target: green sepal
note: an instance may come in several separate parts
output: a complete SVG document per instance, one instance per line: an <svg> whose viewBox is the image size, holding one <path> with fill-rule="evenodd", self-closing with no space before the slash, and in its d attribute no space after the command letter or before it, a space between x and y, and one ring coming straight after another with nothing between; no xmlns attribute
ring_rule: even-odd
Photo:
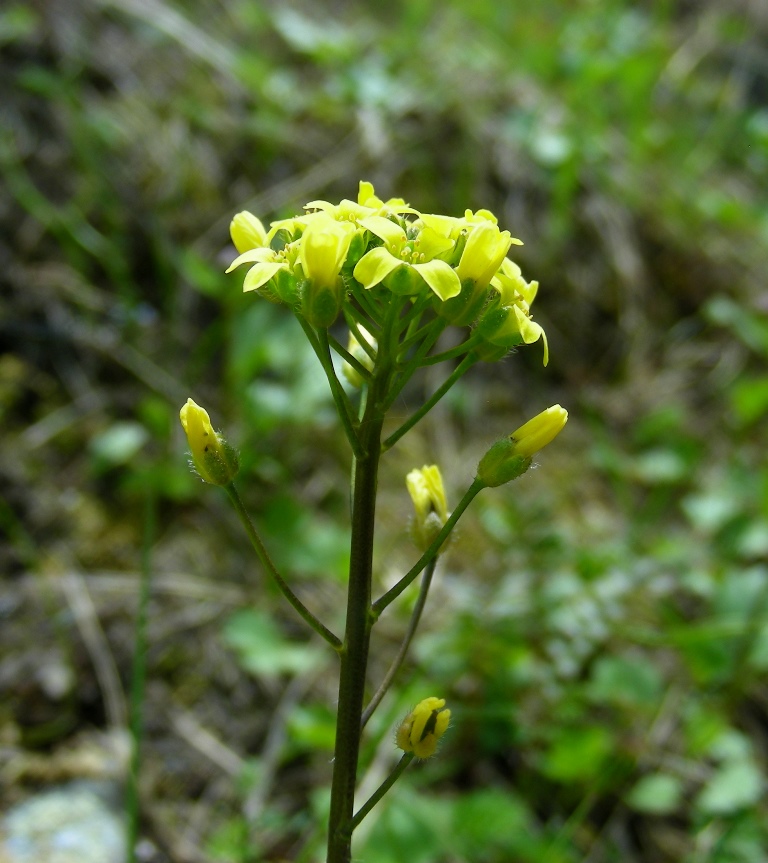
<svg viewBox="0 0 768 863"><path fill-rule="evenodd" d="M207 482L220 486L226 486L234 480L239 470L239 453L217 433L217 445L204 452L201 458L203 465L199 465L193 460L200 474Z"/></svg>
<svg viewBox="0 0 768 863"><path fill-rule="evenodd" d="M395 269L385 277L382 283L391 293L401 296L408 296L420 293L424 291L426 284L419 274L411 267L404 264Z"/></svg>
<svg viewBox="0 0 768 863"><path fill-rule="evenodd" d="M341 310L343 294L340 283L333 287L324 286L316 287L311 280L306 280L301 283L300 289L301 297L301 313L312 326L324 329L330 327L336 320Z"/></svg>
<svg viewBox="0 0 768 863"><path fill-rule="evenodd" d="M436 310L438 314L452 324L458 326L466 326L472 324L477 318L485 304L488 293L487 287L477 288L474 280L468 279L462 282L461 292L456 296L448 300L436 302Z"/></svg>
<svg viewBox="0 0 768 863"><path fill-rule="evenodd" d="M531 467L532 459L528 456L520 456L515 453L516 442L508 437L500 440L493 444L480 461L478 465L476 478L487 487L496 487L518 478Z"/></svg>

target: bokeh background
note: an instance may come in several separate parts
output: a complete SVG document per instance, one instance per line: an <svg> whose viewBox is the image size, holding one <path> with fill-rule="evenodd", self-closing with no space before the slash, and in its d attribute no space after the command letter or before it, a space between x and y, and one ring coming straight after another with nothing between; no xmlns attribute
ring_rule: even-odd
<svg viewBox="0 0 768 863"><path fill-rule="evenodd" d="M543 369L539 344L495 364L478 368L384 461L376 584L384 590L411 562L405 472L437 461L455 501L471 479L478 457L495 438L556 401L571 411L567 429L522 480L480 496L441 567L410 662L371 726L363 757L363 783L374 788L396 757L391 730L411 704L430 694L446 696L455 716L439 757L412 770L361 828L355 856L370 863L569 863L579 861L755 861L767 859L768 639L768 371L768 8L761 2L581 0L414 0L272 3L255 0L8 0L0 11L0 523L6 539L0 549L0 798L5 807L79 775L114 774L114 740L126 726L142 548L151 554L145 744L141 776L142 860L177 863L319 860L332 744L335 667L262 574L223 495L197 481L187 470L177 409L191 395L242 450L241 489L275 555L311 607L342 628L349 460L321 374L287 311L240 292L242 275L227 276L230 216L246 207L267 221L292 214L307 200L355 198L359 179L371 180L382 197L401 196L426 213L489 207L525 245L514 251L526 277L542 283L533 313L549 334L552 361ZM382 619L373 649L371 680L379 679L398 644L413 596ZM419 383L428 393L442 381L437 369Z"/></svg>

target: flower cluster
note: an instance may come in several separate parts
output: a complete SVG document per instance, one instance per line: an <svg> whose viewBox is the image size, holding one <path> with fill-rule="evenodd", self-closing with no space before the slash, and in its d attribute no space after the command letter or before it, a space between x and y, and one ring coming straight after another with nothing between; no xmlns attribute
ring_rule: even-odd
<svg viewBox="0 0 768 863"><path fill-rule="evenodd" d="M496 217L489 210L467 211L462 218L420 213L400 198L380 200L369 182L360 182L357 201L343 200L336 205L319 199L305 204L305 214L271 223L268 231L252 213L241 212L231 221L231 237L239 253L227 271L249 263L243 290L255 291L270 301L288 304L314 328L329 328L350 300L369 310L385 305L393 296L406 297L413 303L429 298L437 315L450 325L475 325L475 344L482 359L495 359L513 346L543 340L545 365L549 354L543 329L531 319L530 309L539 283L525 281L518 266L507 256L511 247L522 242L499 228Z"/></svg>

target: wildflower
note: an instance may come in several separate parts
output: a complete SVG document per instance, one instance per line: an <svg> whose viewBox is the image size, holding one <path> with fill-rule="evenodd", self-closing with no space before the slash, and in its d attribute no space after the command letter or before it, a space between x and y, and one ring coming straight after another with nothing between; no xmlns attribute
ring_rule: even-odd
<svg viewBox="0 0 768 863"><path fill-rule="evenodd" d="M486 288L501 266L513 241L509 231L500 231L497 225L490 221L483 221L473 227L469 235L456 271L459 278L462 282L468 279L472 280L477 288Z"/></svg>
<svg viewBox="0 0 768 863"><path fill-rule="evenodd" d="M192 458L191 464L203 480L209 483L222 486L227 485L232 481L238 472L239 460L237 453L224 439L222 435L213 430L208 413L189 398L180 411L180 421L186 434Z"/></svg>
<svg viewBox="0 0 768 863"><path fill-rule="evenodd" d="M385 202L376 196L373 185L366 181L360 181L357 203L345 198L338 205L322 200L311 201L305 205L305 210L318 210L339 221L352 221L359 222L363 219L373 216L380 216L410 214L418 215L418 211L412 208L402 198L393 198Z"/></svg>
<svg viewBox="0 0 768 863"><path fill-rule="evenodd" d="M486 453L480 461L477 471L477 478L487 487L495 487L515 479L524 473L531 465L533 455L553 440L565 426L569 413L559 405L553 405L524 424L507 437L496 442Z"/></svg>
<svg viewBox="0 0 768 863"><path fill-rule="evenodd" d="M269 282L282 270L290 271L290 265L286 255L285 250L277 251L267 247L248 250L238 256L227 269L226 274L245 263L255 264L246 273L243 285L243 292L259 290Z"/></svg>
<svg viewBox="0 0 768 863"><path fill-rule="evenodd" d="M421 701L405 718L399 727L396 736L396 745L406 753L413 752L418 758L427 759L435 753L439 739L444 733L449 725L451 713L450 709L443 709L445 705L445 700L434 697L430 697Z"/></svg>
<svg viewBox="0 0 768 863"><path fill-rule="evenodd" d="M360 220L360 225L385 242L384 245L373 248L360 259L353 272L354 276L367 290L387 280L386 285L396 293L418 293L424 282L443 301L457 295L461 288L460 280L451 266L437 257L451 249L454 244L452 240L441 235L429 227L413 228L413 236L409 236L405 229L391 220L378 216L374 216ZM399 275L397 282L392 279Z"/></svg>
<svg viewBox="0 0 768 863"><path fill-rule="evenodd" d="M328 217L313 220L307 225L299 244L298 259L302 266L304 276L307 280L302 291L302 310L308 321L318 327L328 327L333 323L340 312L344 291L339 275L346 258L356 228L350 222L338 222Z"/></svg>
<svg viewBox="0 0 768 863"><path fill-rule="evenodd" d="M414 469L406 475L406 485L414 505L415 515L411 525L411 535L416 545L421 551L425 551L436 537L448 519L447 503L441 473L436 465L425 466L421 469Z"/></svg>

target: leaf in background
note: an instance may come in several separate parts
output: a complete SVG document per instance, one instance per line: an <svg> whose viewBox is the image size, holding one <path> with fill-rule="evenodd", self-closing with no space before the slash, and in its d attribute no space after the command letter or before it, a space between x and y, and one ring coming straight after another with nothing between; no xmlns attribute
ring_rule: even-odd
<svg viewBox="0 0 768 863"><path fill-rule="evenodd" d="M625 802L633 809L649 814L664 815L672 813L678 806L682 798L682 783L677 777L663 773L656 773L642 777L632 789L627 797Z"/></svg>
<svg viewBox="0 0 768 863"><path fill-rule="evenodd" d="M246 609L237 612L230 617L224 628L223 637L228 646L235 652L242 667L256 676L273 677L284 673L297 674L305 672L316 666L322 655L313 644L302 644L285 637L269 614L256 610Z"/></svg>
<svg viewBox="0 0 768 863"><path fill-rule="evenodd" d="M757 803L764 791L765 781L760 769L753 761L740 758L727 762L711 777L695 800L695 807L710 815L722 815L729 814Z"/></svg>

